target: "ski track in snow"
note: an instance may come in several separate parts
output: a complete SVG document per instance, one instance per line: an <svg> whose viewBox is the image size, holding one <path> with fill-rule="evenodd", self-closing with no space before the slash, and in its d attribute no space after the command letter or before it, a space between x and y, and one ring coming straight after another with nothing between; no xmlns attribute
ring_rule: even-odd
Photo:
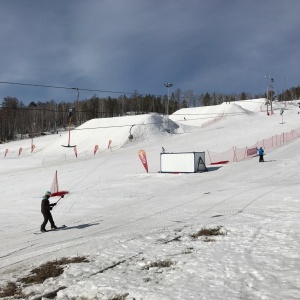
<svg viewBox="0 0 300 300"><path fill-rule="evenodd" d="M207 226L208 225L217 221L215 220L211 221L212 214L222 214L222 217L230 218L239 213L254 214L265 215L265 211L251 210L245 210L245 208L249 206L262 197L275 190L268 187L269 183L262 183L260 189L266 189L266 191L262 190L259 196L255 196L254 199L249 200L249 195L247 198L247 203L244 205L240 198L241 198L243 194L249 194L253 189L257 190L258 186L256 185L252 188L247 188L218 202L204 211L196 212L187 210L187 205L204 197L219 197L218 192L214 192L207 195L206 194L186 202L181 203L177 206L173 206L169 207L164 210L159 209L151 215L136 219L111 227L101 229L94 232L94 230L90 233L84 234L84 239L88 238L88 242L92 242L94 239L98 239L99 235L103 235L118 228L122 228L130 224L140 222L158 216L162 216L165 221L170 222L169 226L160 220L161 224L158 225L152 230L157 231L163 231L168 230L172 227L177 225L172 225L173 222L185 223L206 214L207 222L200 221ZM39 244L30 244L29 246L23 247L5 255L1 255L0 260L4 257L7 262L7 258L13 256L12 262L8 265L1 265L1 267L6 267L20 263L35 257L59 251L59 250L77 246L86 243L86 240L82 242L80 241L83 237L72 237L62 240L63 244L57 245L48 244L40 246ZM119 210L130 207L132 212L136 206L150 201L153 196L147 199L126 205L111 211L110 214L114 214ZM130 239L142 236L146 233L139 226L140 230L139 232L134 231L134 232L129 231L126 233L126 237L130 236ZM231 206L235 206L236 201L238 204L239 208L230 210L218 210L219 206L226 202L226 207ZM76 226L68 226L67 228L59 230L64 233L76 228ZM162 198L170 193L171 187L159 195ZM281 183L284 187L284 181L288 181L296 175L294 174L284 179ZM279 175L278 173L268 176L268 179ZM227 190L237 189L239 186L227 188ZM180 209L176 211L178 207L185 207L185 212ZM117 238L123 238L121 233L116 235ZM225 190L224 190L219 194L224 194ZM50 232L43 235L50 235ZM52 234L58 234L58 231ZM182 186L178 186L179 190ZM224 218L222 218L222 222L224 222ZM97 238L93 237L97 234ZM175 213L170 212L175 210ZM47 250L42 250L46 247ZM21 253L26 251L26 254ZM175 219L177 221L170 221ZM213 213L210 212L214 209ZM281 187L276 188L280 189Z"/></svg>

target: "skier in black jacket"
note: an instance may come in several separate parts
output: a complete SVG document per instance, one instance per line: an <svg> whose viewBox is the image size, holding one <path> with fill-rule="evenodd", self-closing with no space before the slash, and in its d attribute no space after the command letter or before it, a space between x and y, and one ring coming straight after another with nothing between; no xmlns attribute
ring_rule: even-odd
<svg viewBox="0 0 300 300"><path fill-rule="evenodd" d="M48 191L45 194L45 196L43 196L41 204L41 211L43 215L44 219L44 221L41 226L41 232L45 232L47 231L45 227L49 220L50 221L51 227L51 229L57 229L57 228L53 220L51 212L52 208L57 204L55 203L50 204L49 197L50 199L51 193L52 192Z"/></svg>

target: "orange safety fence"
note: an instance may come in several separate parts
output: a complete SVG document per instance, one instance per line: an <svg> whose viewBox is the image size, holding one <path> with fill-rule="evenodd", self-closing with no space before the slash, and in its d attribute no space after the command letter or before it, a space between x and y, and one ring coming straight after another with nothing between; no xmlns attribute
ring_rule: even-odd
<svg viewBox="0 0 300 300"><path fill-rule="evenodd" d="M239 148L234 146L228 150L220 153L215 152L211 151L207 151L207 156L211 164L220 164L232 162L237 162L257 155L257 148L261 147L265 150L269 150L273 148L278 147L300 136L300 127L289 132L283 132L285 133L275 135L267 139L264 139L249 147L247 146L243 148Z"/></svg>

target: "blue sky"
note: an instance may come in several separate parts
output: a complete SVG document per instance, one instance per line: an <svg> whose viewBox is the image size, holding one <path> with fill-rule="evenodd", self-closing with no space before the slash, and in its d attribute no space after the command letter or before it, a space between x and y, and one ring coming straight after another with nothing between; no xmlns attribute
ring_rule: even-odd
<svg viewBox="0 0 300 300"><path fill-rule="evenodd" d="M230 93L248 92L254 94L266 92L270 78L265 78L266 73L274 78L274 89L276 93L290 87L299 85L300 71L299 65L300 57L300 22L299 18L300 0L253 0L249 1L231 0L196 0L174 1L118 0L111 1L93 0L30 0L26 1L12 0L2 0L0 4L0 67L0 82L23 83L74 88L80 88L80 99L89 98L95 94L100 97L110 95L115 97L121 94L97 91L109 91L125 93L133 93L162 95L168 93L163 83L171 81L174 85L171 90L179 88L183 91L192 90L196 94L209 92ZM53 99L58 102L76 100L77 94L75 90L67 90L0 83L0 101L7 96L15 97L27 104L31 101L45 101ZM83 89L98 90L89 92Z"/></svg>

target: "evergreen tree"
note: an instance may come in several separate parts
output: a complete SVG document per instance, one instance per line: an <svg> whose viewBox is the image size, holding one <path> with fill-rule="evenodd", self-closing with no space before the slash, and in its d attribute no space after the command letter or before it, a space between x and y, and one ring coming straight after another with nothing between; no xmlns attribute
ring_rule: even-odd
<svg viewBox="0 0 300 300"><path fill-rule="evenodd" d="M202 100L202 104L203 106L207 106L211 105L211 97L209 93L206 93Z"/></svg>
<svg viewBox="0 0 300 300"><path fill-rule="evenodd" d="M245 92L242 92L240 96L240 100L247 100L247 96Z"/></svg>

